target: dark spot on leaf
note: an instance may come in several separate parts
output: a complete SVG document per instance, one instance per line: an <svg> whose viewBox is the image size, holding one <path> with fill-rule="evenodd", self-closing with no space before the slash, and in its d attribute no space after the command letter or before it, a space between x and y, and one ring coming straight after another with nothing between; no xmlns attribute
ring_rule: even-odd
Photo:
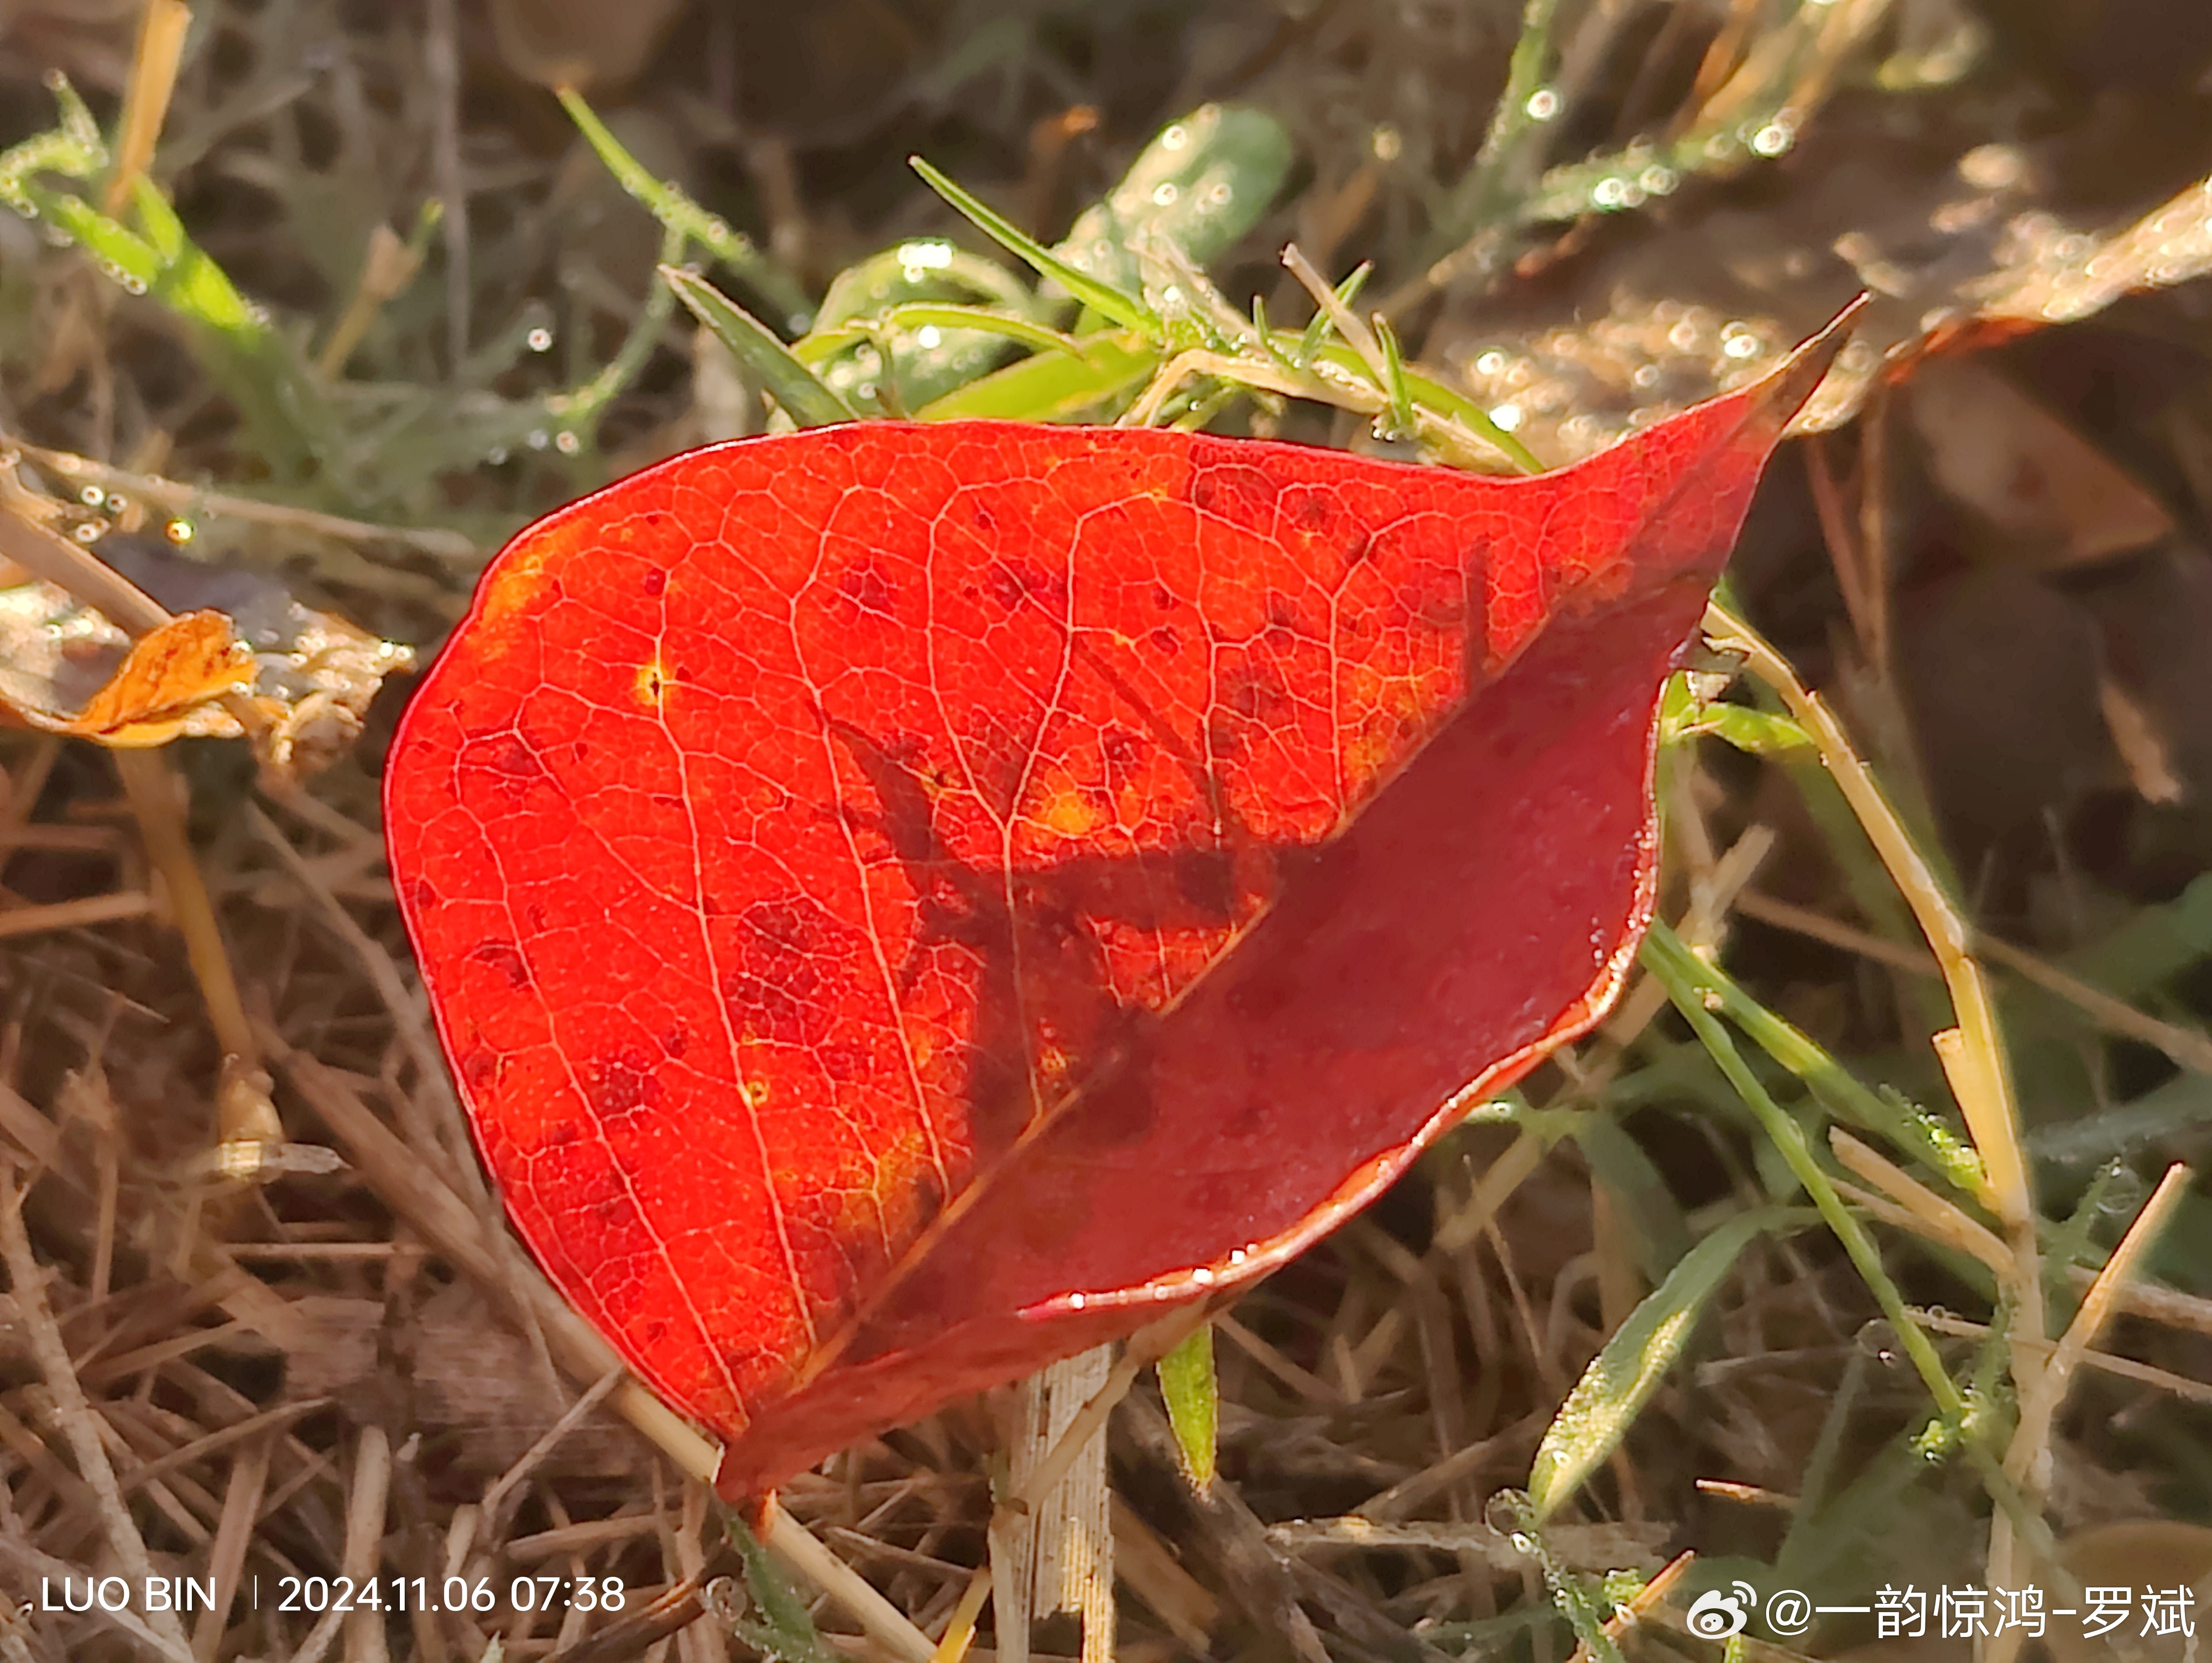
<svg viewBox="0 0 2212 1663"><path fill-rule="evenodd" d="M1244 718L1258 719L1280 710L1286 702L1286 693L1279 673L1265 664L1248 664L1224 678L1222 703L1228 710Z"/></svg>
<svg viewBox="0 0 2212 1663"><path fill-rule="evenodd" d="M642 583L645 592L649 596L660 596L667 586L668 575L665 569L654 567L647 569L643 575Z"/></svg>
<svg viewBox="0 0 2212 1663"><path fill-rule="evenodd" d="M418 911L426 912L434 909L440 903L441 898L434 886L426 878L417 878L410 885L410 893L412 903Z"/></svg>
<svg viewBox="0 0 2212 1663"><path fill-rule="evenodd" d="M859 950L855 932L839 922L810 896L794 895L753 903L740 914L738 927L740 963L725 980L721 991L741 1031L781 1042L810 1047L820 1044L843 998Z"/></svg>
<svg viewBox="0 0 2212 1663"><path fill-rule="evenodd" d="M894 595L892 585L879 565L872 560L865 560L844 571L837 585L839 597L858 611L885 617L890 616Z"/></svg>
<svg viewBox="0 0 2212 1663"><path fill-rule="evenodd" d="M491 938L482 942L470 955L475 961L497 969L503 974L510 987L519 990L529 985L532 980L530 969L516 943L501 938Z"/></svg>
<svg viewBox="0 0 2212 1663"><path fill-rule="evenodd" d="M1123 779L1134 772L1143 759L1146 749L1143 740L1125 728L1112 725L1101 734L1101 751L1110 778Z"/></svg>
<svg viewBox="0 0 2212 1663"><path fill-rule="evenodd" d="M815 1054L819 1066L830 1079L842 1083L865 1079L871 1071L871 1056L867 1047L856 1042L837 1041L824 1043L817 1047Z"/></svg>
<svg viewBox="0 0 2212 1663"><path fill-rule="evenodd" d="M541 933L547 928L548 916L542 904L533 901L525 904L524 910L525 921L532 933Z"/></svg>
<svg viewBox="0 0 2212 1663"><path fill-rule="evenodd" d="M540 1152L562 1148L577 1142L581 1136L580 1129L573 1122L562 1121L556 1124L545 1132L539 1144Z"/></svg>
<svg viewBox="0 0 2212 1663"><path fill-rule="evenodd" d="M678 1023L661 1035L659 1042L665 1055L672 1059L681 1059L688 1050L688 1034L684 1025Z"/></svg>
<svg viewBox="0 0 2212 1663"><path fill-rule="evenodd" d="M1153 586L1152 597L1155 609L1164 611L1170 610L1174 604L1174 598L1165 586L1156 583Z"/></svg>
<svg viewBox="0 0 2212 1663"><path fill-rule="evenodd" d="M1195 507L1243 527L1260 528L1272 525L1279 492L1276 483L1258 469L1225 461L1196 465L1191 476L1190 498Z"/></svg>
<svg viewBox="0 0 2212 1663"><path fill-rule="evenodd" d="M662 1092L658 1079L646 1068L644 1057L633 1050L617 1057L597 1059L587 1069L586 1094L594 1108L603 1117L625 1114L642 1108L651 1108L659 1102Z"/></svg>
<svg viewBox="0 0 2212 1663"><path fill-rule="evenodd" d="M994 514L980 501L971 498L968 501L968 513L971 525L981 531L988 532L995 529L996 521Z"/></svg>
<svg viewBox="0 0 2212 1663"><path fill-rule="evenodd" d="M500 1053L488 1046L479 1046L463 1053L459 1059L459 1071L465 1083L472 1089L482 1089L494 1083L501 1069L502 1059Z"/></svg>
<svg viewBox="0 0 2212 1663"><path fill-rule="evenodd" d="M684 799L681 795L673 793L653 793L648 799L654 807L672 810L680 810L684 806Z"/></svg>

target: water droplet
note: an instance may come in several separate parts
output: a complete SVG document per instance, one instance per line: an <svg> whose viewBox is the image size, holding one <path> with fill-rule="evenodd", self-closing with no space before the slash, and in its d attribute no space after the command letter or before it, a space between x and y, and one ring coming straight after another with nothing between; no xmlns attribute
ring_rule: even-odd
<svg viewBox="0 0 2212 1663"><path fill-rule="evenodd" d="M1649 391L1656 387L1661 381L1661 372L1658 367L1653 364L1644 364L1638 367L1632 373L1631 378L1632 384L1640 390Z"/></svg>
<svg viewBox="0 0 2212 1663"><path fill-rule="evenodd" d="M1087 1302L1087 1296L1080 1292L1067 1296L1066 1303L1071 1310L1080 1311L1086 1308Z"/></svg>
<svg viewBox="0 0 2212 1663"><path fill-rule="evenodd" d="M1387 123L1379 124L1372 130L1370 142L1371 152L1377 160L1387 163L1398 160L1403 152L1403 137L1395 126Z"/></svg>
<svg viewBox="0 0 2212 1663"><path fill-rule="evenodd" d="M941 345L943 338L941 331L934 325L924 325L916 332L915 338L918 345L926 349L933 349Z"/></svg>
<svg viewBox="0 0 2212 1663"><path fill-rule="evenodd" d="M1199 204L1201 209L1207 211L1217 211L1229 205L1233 198L1233 191L1226 183L1218 181L1208 185L1200 195Z"/></svg>
<svg viewBox="0 0 2212 1663"><path fill-rule="evenodd" d="M173 544L180 546L191 543L196 534L196 527L187 519L175 519L168 521L164 529L167 538Z"/></svg>
<svg viewBox="0 0 2212 1663"><path fill-rule="evenodd" d="M1679 177L1673 169L1662 164L1655 164L1644 171L1638 177L1639 186L1652 196L1662 196L1671 193L1679 183Z"/></svg>
<svg viewBox="0 0 2212 1663"><path fill-rule="evenodd" d="M940 240L915 240L900 245L896 252L898 261L902 267L924 270L944 270L952 263L954 251L950 244Z"/></svg>
<svg viewBox="0 0 2212 1663"><path fill-rule="evenodd" d="M1523 412L1518 404L1508 401L1493 407L1489 413L1492 422L1501 430L1509 433L1517 430L1523 419Z"/></svg>
<svg viewBox="0 0 2212 1663"><path fill-rule="evenodd" d="M536 353L543 353L550 349L554 341L554 336L550 330L543 326L531 328L526 337L526 343L530 350Z"/></svg>
<svg viewBox="0 0 2212 1663"><path fill-rule="evenodd" d="M1161 299L1164 305L1172 307L1181 306L1185 297L1178 285L1170 284L1161 291Z"/></svg>
<svg viewBox="0 0 2212 1663"><path fill-rule="evenodd" d="M98 508L106 500L103 489L95 484L89 484L82 488L78 494L80 501L88 507Z"/></svg>
<svg viewBox="0 0 2212 1663"><path fill-rule="evenodd" d="M127 514L130 511L131 506L128 499L120 495L111 495L107 500L108 511L112 514L118 517Z"/></svg>
<svg viewBox="0 0 2212 1663"><path fill-rule="evenodd" d="M143 296L148 291L148 285L137 276L126 275L121 281L121 286L126 293L134 296Z"/></svg>
<svg viewBox="0 0 2212 1663"><path fill-rule="evenodd" d="M1187 146L1189 137L1187 129L1179 123L1170 126L1162 132L1158 142L1161 149L1170 152L1181 150Z"/></svg>
<svg viewBox="0 0 2212 1663"><path fill-rule="evenodd" d="M878 390L877 383L872 379L866 379L860 382L854 389L856 395L864 400L872 401L877 398Z"/></svg>
<svg viewBox="0 0 2212 1663"><path fill-rule="evenodd" d="M509 459L509 452L506 446L495 446L487 452L485 460L494 466L504 464Z"/></svg>
<svg viewBox="0 0 2212 1663"><path fill-rule="evenodd" d="M1208 1267L1198 1267L1190 1273L1192 1281L1200 1286L1211 1285L1215 1279L1215 1272Z"/></svg>
<svg viewBox="0 0 2212 1663"><path fill-rule="evenodd" d="M1543 122L1554 118L1559 112L1561 102L1558 91L1550 88L1539 88L1529 95L1524 106L1526 113L1533 121Z"/></svg>
<svg viewBox="0 0 2212 1663"><path fill-rule="evenodd" d="M1724 355L1732 360L1743 361L1756 357L1761 350L1761 344L1757 337L1747 332L1723 341L1723 349Z"/></svg>
<svg viewBox="0 0 2212 1663"><path fill-rule="evenodd" d="M75 531L76 539L82 543L88 545L97 542L107 529L101 522L89 521L78 525Z"/></svg>
<svg viewBox="0 0 2212 1663"><path fill-rule="evenodd" d="M1795 135L1792 127L1785 122L1777 119L1759 129L1749 139L1749 146L1755 154L1765 159L1777 158L1787 152L1794 143Z"/></svg>
<svg viewBox="0 0 2212 1663"><path fill-rule="evenodd" d="M526 442L531 449L541 451L546 449L550 442L550 435L546 429L538 428L531 431L526 437Z"/></svg>
<svg viewBox="0 0 2212 1663"><path fill-rule="evenodd" d="M1893 1365L1899 1360L1900 1350L1896 1328L1887 1319L1874 1319L1862 1325L1854 1336L1854 1344L1862 1354L1885 1365Z"/></svg>
<svg viewBox="0 0 2212 1663"><path fill-rule="evenodd" d="M1248 1252L1241 1247L1231 1251L1229 1255L1229 1263L1232 1265L1241 1265L1249 1257Z"/></svg>
<svg viewBox="0 0 2212 1663"><path fill-rule="evenodd" d="M1180 194L1179 187L1173 181L1163 181L1152 191L1151 199L1154 205L1160 207L1170 207L1178 200Z"/></svg>
<svg viewBox="0 0 2212 1663"><path fill-rule="evenodd" d="M1590 191L1592 203L1601 209L1618 209L1626 205L1629 189L1628 182L1620 178L1608 176L1599 180Z"/></svg>
<svg viewBox="0 0 2212 1663"><path fill-rule="evenodd" d="M579 436L574 430L563 428L555 437L555 446L562 454L574 456L580 451L580 441Z"/></svg>
<svg viewBox="0 0 2212 1663"><path fill-rule="evenodd" d="M1493 349L1483 352L1475 358L1474 367L1477 373L1486 376L1495 376L1503 373L1507 364L1506 355L1502 351Z"/></svg>

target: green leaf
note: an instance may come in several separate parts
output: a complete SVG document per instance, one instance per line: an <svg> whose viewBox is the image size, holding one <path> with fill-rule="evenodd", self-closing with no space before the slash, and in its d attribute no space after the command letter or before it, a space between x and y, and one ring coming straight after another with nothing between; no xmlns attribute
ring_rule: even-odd
<svg viewBox="0 0 2212 1663"><path fill-rule="evenodd" d="M726 1514L726 1535L744 1560L746 1587L758 1619L743 1618L733 1624L740 1638L773 1663L838 1663L840 1654L831 1652L820 1638L804 1599L800 1598L764 1546L735 1513Z"/></svg>
<svg viewBox="0 0 2212 1663"><path fill-rule="evenodd" d="M1797 1210L1761 1209L1730 1219L1692 1247L1656 1290L1643 1300L1589 1366L1547 1427L1533 1462L1528 1490L1539 1520L1554 1512L1617 1448L1633 1421L1680 1354L1705 1307L1747 1244L1765 1232L1804 1222L1805 1215Z"/></svg>
<svg viewBox="0 0 2212 1663"><path fill-rule="evenodd" d="M919 156L912 156L909 164L938 194L983 231L1041 274L1057 282L1080 303L1123 327L1152 340L1164 339L1165 330L1161 319L1142 299L1121 291L1081 270L1039 244Z"/></svg>
<svg viewBox="0 0 2212 1663"><path fill-rule="evenodd" d="M1081 214L1054 253L1091 276L1122 292L1141 289L1144 276L1139 252L1150 238L1176 244L1193 266L1203 268L1228 250L1259 222L1282 187L1292 159L1291 138L1277 118L1258 109L1209 104L1162 130L1107 196Z"/></svg>
<svg viewBox="0 0 2212 1663"><path fill-rule="evenodd" d="M694 316L721 342L740 365L756 376L783 410L802 428L856 421L857 414L825 385L764 325L733 303L696 273L664 264L659 274Z"/></svg>
<svg viewBox="0 0 2212 1663"><path fill-rule="evenodd" d="M1212 1343L1212 1326L1208 1322L1184 1338L1158 1363L1158 1370L1163 1395L1187 1477L1195 1489L1205 1490L1215 1476L1218 1418L1218 1395Z"/></svg>
<svg viewBox="0 0 2212 1663"><path fill-rule="evenodd" d="M1078 359L1058 354L1031 356L977 379L915 412L922 420L993 418L1047 422L1071 420L1091 413L1146 382L1158 368L1161 352L1139 337L1101 332L1079 337L1083 355Z"/></svg>

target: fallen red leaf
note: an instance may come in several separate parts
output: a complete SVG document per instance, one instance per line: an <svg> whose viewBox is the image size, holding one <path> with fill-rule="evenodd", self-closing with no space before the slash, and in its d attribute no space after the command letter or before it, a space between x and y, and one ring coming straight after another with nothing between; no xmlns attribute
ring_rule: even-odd
<svg viewBox="0 0 2212 1663"><path fill-rule="evenodd" d="M1833 331L1770 377L1557 474L1509 482L1202 434L995 424L858 424L708 448L649 469L525 531L500 557L407 714L386 776L392 869L449 1054L514 1223L558 1285L658 1390L726 1440L720 1487L751 1495L861 1438L1268 1272L1371 1199L1463 1110L1594 1022L1615 992L1651 904L1655 834L1648 795L1656 695L1722 566L1768 452L1836 349Z"/></svg>

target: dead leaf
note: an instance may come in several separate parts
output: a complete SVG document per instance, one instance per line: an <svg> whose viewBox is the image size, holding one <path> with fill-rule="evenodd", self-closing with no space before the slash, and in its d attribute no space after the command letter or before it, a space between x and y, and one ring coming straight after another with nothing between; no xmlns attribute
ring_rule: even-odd
<svg viewBox="0 0 2212 1663"><path fill-rule="evenodd" d="M2018 542L2017 555L2038 565L2075 566L2148 545L2174 534L2175 523L2161 504L2066 421L2033 399L2002 375L1974 361L1950 361L1929 363L1911 379L1909 406L1938 485Z"/></svg>
<svg viewBox="0 0 2212 1663"><path fill-rule="evenodd" d="M179 616L133 643L124 629L58 587L15 572L0 590L0 708L30 725L120 746L149 746L185 737L239 737L246 732L231 696L242 699L260 730L253 736L268 763L296 777L310 774L343 754L360 731L362 716L385 677L412 664L412 649L376 638L331 615L308 608L265 576L185 558L149 539L112 533L97 546L100 559Z"/></svg>

